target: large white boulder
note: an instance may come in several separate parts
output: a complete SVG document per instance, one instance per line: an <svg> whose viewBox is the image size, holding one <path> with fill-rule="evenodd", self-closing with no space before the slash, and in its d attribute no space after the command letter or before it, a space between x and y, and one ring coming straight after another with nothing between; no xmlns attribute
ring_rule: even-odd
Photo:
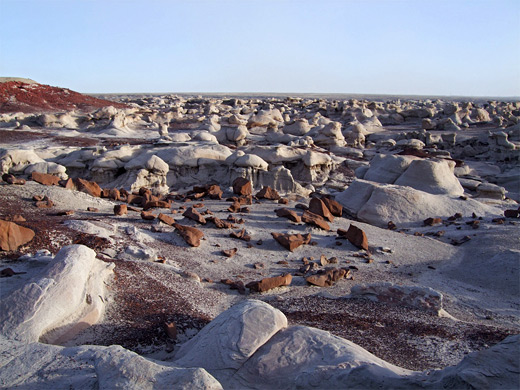
<svg viewBox="0 0 520 390"><path fill-rule="evenodd" d="M464 200L452 196L441 194L431 194L408 187L382 184L356 179L346 190L336 196L336 200L341 204L347 212L363 221L377 226L386 227L390 220L401 227L417 225L427 218L432 217L446 218L455 214L472 215L473 212L480 216L496 216L501 214L501 210L495 207L490 206L471 199Z"/></svg>
<svg viewBox="0 0 520 390"><path fill-rule="evenodd" d="M113 268L113 264L108 264L96 259L96 253L90 248L80 245L71 245L61 249L51 263L36 277L19 289L14 291L0 302L0 333L6 337L29 343L41 340L52 343L63 342L85 327L98 321L104 310L104 282L111 273Z"/></svg>
<svg viewBox="0 0 520 390"><path fill-rule="evenodd" d="M234 306L217 317L194 337L182 346L176 354L179 358L174 361L176 365L184 367L202 367L209 371L219 380L231 377L252 355L276 333L287 326L287 320L282 312L261 301L255 300L246 300Z"/></svg>
<svg viewBox="0 0 520 390"><path fill-rule="evenodd" d="M318 329L302 326L293 326L279 332L252 356L237 372L232 379L231 388L275 389L288 389L299 388L303 389L318 388L324 389L341 388L360 388L363 383L363 388L370 388L370 380L376 380L383 383L387 380L397 381L403 377L410 375L413 371L406 370L385 362L354 343ZM342 376L342 382L337 379L338 373ZM360 371L365 373L361 377L357 375Z"/></svg>

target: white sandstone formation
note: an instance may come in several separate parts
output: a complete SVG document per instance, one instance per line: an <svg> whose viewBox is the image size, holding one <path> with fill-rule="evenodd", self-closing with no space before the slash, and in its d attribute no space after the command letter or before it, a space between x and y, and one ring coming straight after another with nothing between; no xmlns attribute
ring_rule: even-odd
<svg viewBox="0 0 520 390"><path fill-rule="evenodd" d="M481 216L494 216L502 214L500 209L484 204L472 199L463 200L453 196L442 194L433 194L411 188L412 187L383 184L356 179L346 190L336 196L336 200L341 203L347 212L365 222L382 227L386 227L389 221L393 221L397 226L404 227L422 224L423 220L432 217L446 218L457 213L468 216L474 213Z"/></svg>
<svg viewBox="0 0 520 390"><path fill-rule="evenodd" d="M17 340L27 343L43 340L49 343L62 343L84 328L97 322L103 314L105 303L105 291L104 282L112 271L113 266L96 259L94 250L81 245L72 245L61 249L54 259L40 274L20 288L4 298L0 304L0 323L2 335L8 338Z"/></svg>

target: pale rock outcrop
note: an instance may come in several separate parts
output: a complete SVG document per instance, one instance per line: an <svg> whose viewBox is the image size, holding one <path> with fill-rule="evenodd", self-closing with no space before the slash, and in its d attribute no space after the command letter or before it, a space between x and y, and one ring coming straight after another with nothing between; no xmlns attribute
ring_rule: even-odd
<svg viewBox="0 0 520 390"><path fill-rule="evenodd" d="M464 189L454 174L455 162L450 160L429 160L417 159L412 161L406 169L394 183L395 185L408 186L418 190L434 194L461 195L464 193Z"/></svg>
<svg viewBox="0 0 520 390"><path fill-rule="evenodd" d="M245 155L238 158L233 164L239 167L249 167L266 171L268 168L268 163L266 162L260 157L256 155L252 154L245 154Z"/></svg>
<svg viewBox="0 0 520 390"><path fill-rule="evenodd" d="M113 264L108 264L96 259L96 253L90 248L80 245L71 245L61 249L51 263L37 276L19 289L14 291L0 302L0 328L3 336L28 343L43 340L50 343L60 343L68 339L85 327L97 322L103 313L105 301L99 297L104 297L104 282L112 272Z"/></svg>
<svg viewBox="0 0 520 390"><path fill-rule="evenodd" d="M281 113L278 109L271 109L267 110L262 110L255 114L250 117L247 126L248 128L259 127L277 126L284 123L283 117Z"/></svg>
<svg viewBox="0 0 520 390"><path fill-rule="evenodd" d="M220 381L224 379L226 381L255 354L258 349L280 330L287 326L287 320L282 312L261 301L253 300L246 300L232 307L218 316L194 337L182 346L176 354L179 358L175 360L175 365L183 367L201 367L207 370Z"/></svg>
<svg viewBox="0 0 520 390"><path fill-rule="evenodd" d="M305 118L301 118L303 119L298 119L296 120L292 123L285 126L284 126L282 130L284 134L287 134L295 136L302 136L306 134L311 130L311 126Z"/></svg>
<svg viewBox="0 0 520 390"><path fill-rule="evenodd" d="M335 200L339 202L347 212L365 222L381 227L386 227L389 221L393 221L398 226L403 227L421 224L423 220L433 215L446 218L457 213L464 215L472 215L473 212L480 216L495 216L501 214L500 209L479 202L471 199L462 200L457 197L442 194L438 195L428 193L408 187L382 184L356 179L346 190L336 196Z"/></svg>
<svg viewBox="0 0 520 390"><path fill-rule="evenodd" d="M257 351L236 373L229 382L222 380L223 385L230 388L277 389L284 389L299 388L303 389L318 388L324 389L337 388L344 388L347 383L350 388L362 387L370 389L370 380L384 383L389 380L398 380L414 373L383 361L357 345L347 340L335 336L328 332L306 326L293 326L279 332ZM337 378L341 374L341 380Z"/></svg>
<svg viewBox="0 0 520 390"><path fill-rule="evenodd" d="M222 385L202 368L179 368L170 363L149 360L119 346L86 346L62 348L58 346L39 343L29 343L6 339L0 335L0 385L5 388L35 388L43 390L49 390L69 388L88 389L108 389L121 388L135 390L149 390L161 388L173 388L183 390L189 390L194 388L208 390L222 390Z"/></svg>
<svg viewBox="0 0 520 390"><path fill-rule="evenodd" d="M341 131L341 122L331 122L311 131L315 134L313 138L314 143L319 146L326 147L324 148L335 146L345 146L345 139Z"/></svg>
<svg viewBox="0 0 520 390"><path fill-rule="evenodd" d="M61 179L66 180L68 177L65 166L51 162L42 162L36 163L30 165L24 170L24 174L30 176L34 172L42 173L47 174L51 174L57 176Z"/></svg>
<svg viewBox="0 0 520 390"><path fill-rule="evenodd" d="M0 149L0 165L1 173L11 173L16 174L23 173L27 166L38 163L46 162L36 154L33 149Z"/></svg>
<svg viewBox="0 0 520 390"><path fill-rule="evenodd" d="M369 169L359 178L380 183L385 183L392 184L402 175L411 163L416 158L412 156L390 155L378 154L371 160Z"/></svg>

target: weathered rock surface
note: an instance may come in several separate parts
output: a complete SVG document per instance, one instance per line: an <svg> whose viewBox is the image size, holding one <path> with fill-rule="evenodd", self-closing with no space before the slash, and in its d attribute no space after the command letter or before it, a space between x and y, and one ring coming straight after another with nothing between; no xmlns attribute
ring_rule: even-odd
<svg viewBox="0 0 520 390"><path fill-rule="evenodd" d="M179 359L175 360L175 365L182 367L201 367L211 372L219 380L230 378L252 355L276 333L287 326L287 320L282 312L261 301L247 300L236 305L221 314L195 336L181 347L178 352Z"/></svg>
<svg viewBox="0 0 520 390"><path fill-rule="evenodd" d="M107 277L111 274L113 266L96 259L94 250L81 245L71 245L61 249L53 260L42 272L40 276L35 278L19 289L14 291L0 302L0 327L2 335L6 337L28 343L43 340L50 343L63 342L84 328L96 322L104 312L104 300L99 298L104 296L104 283ZM89 304L86 299L87 294L96 298Z"/></svg>

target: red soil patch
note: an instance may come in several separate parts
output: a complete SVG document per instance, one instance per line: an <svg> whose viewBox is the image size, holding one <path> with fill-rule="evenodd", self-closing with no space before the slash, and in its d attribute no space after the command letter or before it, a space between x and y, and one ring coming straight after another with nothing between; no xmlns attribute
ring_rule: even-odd
<svg viewBox="0 0 520 390"><path fill-rule="evenodd" d="M45 111L55 111L72 110L76 109L85 111L108 106L113 106L117 108L123 108L127 107L126 105L81 94L68 89L39 84L30 84L14 81L0 83L0 113L21 112L27 113Z"/></svg>

